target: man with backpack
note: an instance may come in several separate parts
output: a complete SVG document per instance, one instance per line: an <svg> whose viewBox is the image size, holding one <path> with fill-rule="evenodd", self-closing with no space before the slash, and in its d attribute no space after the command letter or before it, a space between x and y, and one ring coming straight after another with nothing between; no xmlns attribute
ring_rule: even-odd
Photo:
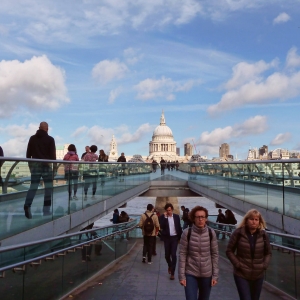
<svg viewBox="0 0 300 300"><path fill-rule="evenodd" d="M151 204L147 204L147 211L143 214L142 214L140 219L139 226L142 230L144 242L143 249L143 257L142 262L146 264L146 254L148 259L148 264L151 264L152 254L153 252L154 242L160 228L158 219L157 215L153 212L155 207Z"/></svg>

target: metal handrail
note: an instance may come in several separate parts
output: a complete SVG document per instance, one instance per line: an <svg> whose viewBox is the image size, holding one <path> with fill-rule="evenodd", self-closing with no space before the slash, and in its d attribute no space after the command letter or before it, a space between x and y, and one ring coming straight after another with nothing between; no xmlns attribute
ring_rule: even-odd
<svg viewBox="0 0 300 300"><path fill-rule="evenodd" d="M132 220L127 222L116 224L109 225L101 227L95 227L92 229L86 230L68 234L62 235L55 237L48 238L34 241L20 244L12 245L13 246L0 247L0 253L8 251L35 245L42 243L49 242L78 235L80 234L84 234L97 231L97 230L118 227L121 225L119 224L129 224L137 221L134 219Z"/></svg>
<svg viewBox="0 0 300 300"><path fill-rule="evenodd" d="M0 272L4 272L7 270L15 268L35 262L46 258L50 256L49 255L53 256L57 255L62 252L65 252L74 248L82 246L86 244L94 243L95 241L108 239L107 238L109 237L122 234L132 230L136 228L137 226L138 225L134 225L134 226L105 235L100 237L96 237L92 239L86 241L79 244L73 245L66 248L60 249L47 254L45 254L17 263L0 268ZM87 231L76 233L78 234L87 233L91 231L96 231L94 230L85 230ZM130 222L127 222L123 224L127 224Z"/></svg>
<svg viewBox="0 0 300 300"><path fill-rule="evenodd" d="M295 238L300 240L300 236L297 236L289 234L282 233L278 232L274 232L269 230L266 230L266 233L275 235L285 237ZM228 226L236 228L236 225L227 224L223 223L215 222L210 220L207 222L212 223L216 225L219 225Z"/></svg>
<svg viewBox="0 0 300 300"><path fill-rule="evenodd" d="M188 162L185 164L194 165L200 164L203 165L209 165L214 164L218 165L223 164L221 165L228 164L252 164L269 163L278 163L282 164L287 163L300 163L300 159L289 159L287 160L280 159L276 160L264 160L246 161L238 161L214 162L208 162L210 161L202 162Z"/></svg>
<svg viewBox="0 0 300 300"><path fill-rule="evenodd" d="M81 164L96 164L94 163L101 164L140 164L151 165L151 163L141 162L102 162L94 161L96 162L82 161L77 161L57 160L50 160L42 159L28 158L8 157L0 157L0 161L13 161L32 162L37 162L56 163L62 163Z"/></svg>

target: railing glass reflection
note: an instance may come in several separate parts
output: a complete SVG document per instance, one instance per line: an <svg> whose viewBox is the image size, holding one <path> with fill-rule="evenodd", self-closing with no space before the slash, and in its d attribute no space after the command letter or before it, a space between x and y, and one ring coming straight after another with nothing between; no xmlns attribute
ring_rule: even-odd
<svg viewBox="0 0 300 300"><path fill-rule="evenodd" d="M209 163L204 162L198 163L180 164L180 170L189 173L189 181L193 182L200 185L230 196L237 198L256 205L288 216L293 218L300 219L300 204L299 200L300 192L300 160L294 160L282 161L243 162Z"/></svg>
<svg viewBox="0 0 300 300"><path fill-rule="evenodd" d="M1 280L0 289L1 299L58 299L72 290L116 259L127 253L134 246L136 239L136 219L129 222L115 225L98 229L96 228L66 236L33 243L22 246L10 247L5 250L0 250L1 260L1 264L7 267L0 267L0 275L5 276Z"/></svg>
<svg viewBox="0 0 300 300"><path fill-rule="evenodd" d="M131 163L93 163L75 162L38 160L1 158L0 160L4 162L1 168L0 207L0 239L5 238L56 219L83 209L94 204L105 200L150 180L151 164ZM24 205L30 206L30 215L25 218ZM67 167L73 165L72 171Z"/></svg>

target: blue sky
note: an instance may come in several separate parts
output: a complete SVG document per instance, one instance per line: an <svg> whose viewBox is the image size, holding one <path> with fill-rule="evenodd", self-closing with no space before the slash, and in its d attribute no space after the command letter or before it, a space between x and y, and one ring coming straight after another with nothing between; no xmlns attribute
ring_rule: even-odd
<svg viewBox="0 0 300 300"><path fill-rule="evenodd" d="M55 138L57 146L74 142L80 154L86 145L96 144L100 148L108 150L113 133L117 139L119 153L148 155L148 145L163 109L167 125L172 129L174 137L183 155L183 143L194 141L198 152L209 157L218 156L219 144L226 142L230 144L232 155L245 158L249 147L259 147L265 144L271 149L282 148L293 150L300 149L298 128L300 84L300 42L299 1L291 0L278 1L274 0L209 0L205 1L185 0L130 0L41 1L25 0L21 1L3 0L1 4L0 22L0 143L6 156L25 156L28 138L37 131L39 122L46 121L50 124L50 134Z"/></svg>

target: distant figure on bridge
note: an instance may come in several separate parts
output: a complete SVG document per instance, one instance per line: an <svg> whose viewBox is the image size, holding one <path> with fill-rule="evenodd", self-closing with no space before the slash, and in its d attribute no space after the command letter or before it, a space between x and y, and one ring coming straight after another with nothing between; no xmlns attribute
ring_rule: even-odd
<svg viewBox="0 0 300 300"><path fill-rule="evenodd" d="M83 167L85 167L83 175L83 177L85 181L84 187L84 191L85 197L84 195L84 200L87 200L87 193L91 182L93 186L92 191L92 200L96 200L95 193L96 195L97 183L97 176L98 178L97 168L98 166L94 164L88 164ZM97 154L95 154L97 150L98 149L96 145L92 145L90 148L91 152L87 153L84 157L84 161L87 162L95 162L99 159L98 158Z"/></svg>
<svg viewBox="0 0 300 300"><path fill-rule="evenodd" d="M103 149L102 148L99 152L98 162L108 162L108 157L105 153Z"/></svg>
<svg viewBox="0 0 300 300"><path fill-rule="evenodd" d="M148 204L146 212L142 214L138 225L142 230L144 244L143 245L143 254L142 262L146 264L146 257L147 255L148 264L152 264L152 257L154 244L154 240L155 240L159 230L160 229L157 215L154 212L154 207L152 204Z"/></svg>
<svg viewBox="0 0 300 300"><path fill-rule="evenodd" d="M156 171L158 164L156 160L153 160L152 163L152 167L153 173L156 173Z"/></svg>
<svg viewBox="0 0 300 300"><path fill-rule="evenodd" d="M64 168L65 170L65 178L67 182L68 186L69 198L69 200L75 199L73 200L78 200L77 196L76 196L78 185L78 179L79 173L78 168L78 164L65 164ZM70 161L79 161L79 158L77 154L76 148L74 144L70 144L68 147L68 151L66 155L64 156L63 160ZM72 199L72 183L73 185L74 195Z"/></svg>
<svg viewBox="0 0 300 300"><path fill-rule="evenodd" d="M85 151L81 156L81 160L84 160L84 156L88 153L90 153L90 147L88 146L85 147Z"/></svg>
<svg viewBox="0 0 300 300"><path fill-rule="evenodd" d="M236 284L239 295L241 300L247 299L258 300L260 297L265 271L268 267L271 257L272 252L268 236L265 231L266 224L260 212L255 209L251 209L246 214L237 229L232 233L227 247L226 254L233 266L234 279Z"/></svg>
<svg viewBox="0 0 300 300"><path fill-rule="evenodd" d="M32 218L31 210L31 206L40 182L41 176L44 181L45 191L44 198L43 215L46 216L51 214L50 210L51 204L51 197L53 185L53 167L56 168L56 164L45 163L37 162L30 162L28 163L31 174L31 182L25 201L24 207L25 215L28 219ZM56 150L54 138L48 135L48 124L45 122L41 122L36 134L30 137L27 148L26 158L31 158L49 160L56 160Z"/></svg>
<svg viewBox="0 0 300 300"><path fill-rule="evenodd" d="M122 176L125 176L125 172L126 166L125 164L121 164L120 174L118 175ZM117 162L126 162L126 158L124 153L122 152L120 157L118 158ZM125 178L119 180L120 182L125 180L123 179Z"/></svg>
<svg viewBox="0 0 300 300"><path fill-rule="evenodd" d="M226 218L224 214L223 214L221 209L218 210L218 215L216 221L216 223L219 223L226 224ZM225 226L222 225L218 225L218 228L221 230L223 230ZM220 234L222 234L222 239L225 239L225 233L221 233L220 231Z"/></svg>
<svg viewBox="0 0 300 300"><path fill-rule="evenodd" d="M203 299L208 300L211 292L211 287L217 284L219 270L218 263L218 244L215 232L205 224L207 223L208 213L207 209L201 206L195 206L190 213L190 218L193 223L192 227L188 228L184 230L180 241L179 256L179 262L178 273L180 284L185 287L186 300L195 299Z"/></svg>
<svg viewBox="0 0 300 300"><path fill-rule="evenodd" d="M237 223L237 221L232 211L228 209L225 212L225 223L229 225L236 225ZM229 229L230 231L232 230L230 229Z"/></svg>
<svg viewBox="0 0 300 300"><path fill-rule="evenodd" d="M189 218L189 209L187 208L184 207L186 206L181 206L182 214L182 219L184 223L182 230L183 228L183 230L187 228L187 227L191 227L192 225L192 223Z"/></svg>
<svg viewBox="0 0 300 300"><path fill-rule="evenodd" d="M173 211L174 209L172 203L167 203L164 208L165 210L164 214L160 216L159 222L160 220L161 234L164 242L165 254L165 258L168 265L168 272L171 276L170 277L170 281L175 279L174 275L176 266L177 258L176 254L178 243L180 240L182 232L180 221L180 217L178 214L174 214Z"/></svg>
<svg viewBox="0 0 300 300"><path fill-rule="evenodd" d="M161 158L160 164L161 170L161 175L164 175L165 170L166 166L166 162L163 158L162 156Z"/></svg>

